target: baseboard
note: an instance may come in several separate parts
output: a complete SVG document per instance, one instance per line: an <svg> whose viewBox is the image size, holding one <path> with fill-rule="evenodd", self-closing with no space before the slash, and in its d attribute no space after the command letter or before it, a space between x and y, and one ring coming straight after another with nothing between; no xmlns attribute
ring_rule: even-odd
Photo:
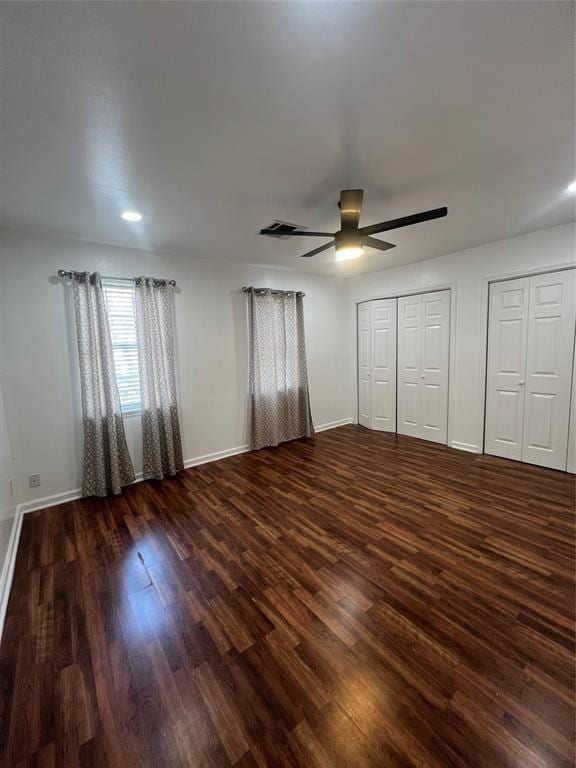
<svg viewBox="0 0 576 768"><path fill-rule="evenodd" d="M478 446L474 444L452 440L449 446L455 449L478 454L483 453Z"/></svg>
<svg viewBox="0 0 576 768"><path fill-rule="evenodd" d="M226 458L248 452L250 449L247 444L238 447L216 452L185 460L184 465L186 469Z"/></svg>
<svg viewBox="0 0 576 768"><path fill-rule="evenodd" d="M23 514L17 506L13 521L6 556L0 576L0 639L2 635L13 577L22 523Z"/></svg>
<svg viewBox="0 0 576 768"><path fill-rule="evenodd" d="M20 513L25 514L54 506L77 500L82 498L81 488L76 489L44 497L21 503L17 508Z"/></svg>
<svg viewBox="0 0 576 768"><path fill-rule="evenodd" d="M25 514L58 505L77 500L82 498L81 488L79 488L21 503L18 507L17 511L21 514ZM236 447L195 457L190 459L185 460L184 465L186 469L226 458L248 452L250 449L247 444ZM348 418L322 424L314 427L317 433L342 426L352 423L352 418ZM139 482L143 480L142 472L136 474L135 482Z"/></svg>
<svg viewBox="0 0 576 768"><path fill-rule="evenodd" d="M336 428L353 423L353 419L350 417L347 418L319 425L314 428L316 433Z"/></svg>

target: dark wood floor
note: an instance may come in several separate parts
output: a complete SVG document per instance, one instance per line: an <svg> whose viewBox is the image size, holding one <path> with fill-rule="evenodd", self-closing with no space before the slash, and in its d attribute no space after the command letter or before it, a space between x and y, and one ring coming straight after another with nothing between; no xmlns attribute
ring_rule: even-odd
<svg viewBox="0 0 576 768"><path fill-rule="evenodd" d="M68 504L26 516L0 656L0 765L22 768L162 767L315 768L405 767L434 768L567 768L573 765L574 485L570 475L492 458L474 456L406 438L384 435L349 426L302 441L188 470L174 480L134 484L121 497Z"/></svg>

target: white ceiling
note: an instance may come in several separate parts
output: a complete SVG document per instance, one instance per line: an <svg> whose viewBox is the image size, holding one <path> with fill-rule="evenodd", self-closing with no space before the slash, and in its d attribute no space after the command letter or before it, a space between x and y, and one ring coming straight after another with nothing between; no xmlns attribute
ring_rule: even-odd
<svg viewBox="0 0 576 768"><path fill-rule="evenodd" d="M52 232L87 240L332 274L351 274L423 259L572 220L574 199L563 192L575 175L574 128L574 5L570 2L242 2L0 3L1 149L0 223L7 227ZM363 225L447 204L449 217L386 235L399 246L387 253L374 252L355 262L336 264L332 250L310 260L298 257L324 240L271 240L255 234L276 218L316 229L337 229L339 189L359 186L365 189ZM125 224L118 215L128 207L141 211L145 218L140 225Z"/></svg>

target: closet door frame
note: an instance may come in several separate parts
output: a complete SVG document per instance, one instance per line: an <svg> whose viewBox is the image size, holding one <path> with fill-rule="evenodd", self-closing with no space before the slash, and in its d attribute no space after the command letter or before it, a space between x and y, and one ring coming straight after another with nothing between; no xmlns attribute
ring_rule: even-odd
<svg viewBox="0 0 576 768"><path fill-rule="evenodd" d="M457 285L454 281L406 290L374 295L355 301L355 316L356 322L355 335L357 344L358 334L358 307L366 302L379 300L396 299L417 295L423 295L440 291L450 291L449 306L450 310L449 327L449 351L448 380L447 384L448 390L448 413L447 436L447 447L463 448L462 444L457 444L453 441L454 387L453 383L455 379L455 356L453 352L456 346L457 336ZM359 390L358 386L359 376L359 368L357 363L355 374L356 408L355 423L359 423Z"/></svg>
<svg viewBox="0 0 576 768"><path fill-rule="evenodd" d="M572 270L576 270L575 262L561 262L560 264L543 267L537 267L531 270L521 269L512 272L496 274L482 279L482 300L481 305L482 309L481 322L482 332L481 336L482 342L480 350L481 367L481 374L482 432L480 446L473 452L486 453L487 386L488 364L488 357L489 347L488 343L489 333L489 314L490 290L493 283L505 282L517 279L537 277L537 276ZM571 385L572 402L574 402L574 390L576 383L574 376ZM573 417L571 410L570 416L571 422Z"/></svg>

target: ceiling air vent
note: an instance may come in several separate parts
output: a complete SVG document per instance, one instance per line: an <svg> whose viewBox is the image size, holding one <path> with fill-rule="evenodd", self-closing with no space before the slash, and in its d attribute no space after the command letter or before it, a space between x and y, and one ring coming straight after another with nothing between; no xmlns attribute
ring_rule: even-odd
<svg viewBox="0 0 576 768"><path fill-rule="evenodd" d="M302 226L297 225L277 220L273 223L264 229L273 230L275 234L270 236L276 237L279 239L286 239L286 236L295 231L300 231L308 229Z"/></svg>

